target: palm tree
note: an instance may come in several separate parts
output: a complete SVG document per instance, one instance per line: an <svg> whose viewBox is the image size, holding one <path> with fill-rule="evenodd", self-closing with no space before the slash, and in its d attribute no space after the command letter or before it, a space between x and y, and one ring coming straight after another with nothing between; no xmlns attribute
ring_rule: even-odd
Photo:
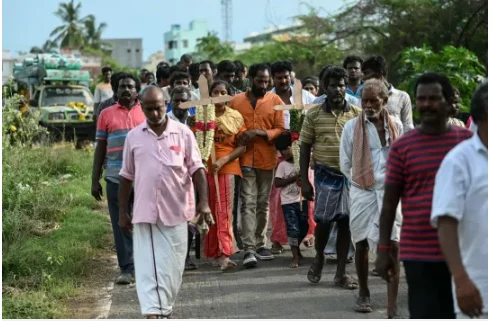
<svg viewBox="0 0 493 321"><path fill-rule="evenodd" d="M49 40L48 40L43 44L42 49L44 53L51 53L58 50L58 45L55 41Z"/></svg>
<svg viewBox="0 0 493 321"><path fill-rule="evenodd" d="M73 0L68 3L60 3L58 10L54 14L62 20L64 24L57 27L51 32L50 36L55 36L54 42L59 43L61 48L79 48L84 45L85 41L83 30L85 21L90 18L88 16L80 18L81 3L79 2L76 6Z"/></svg>
<svg viewBox="0 0 493 321"><path fill-rule="evenodd" d="M102 33L107 26L106 22L101 23L97 26L95 18L93 15L89 15L84 22L84 29L86 41L86 45L93 49L104 49L110 45L106 43L101 40Z"/></svg>

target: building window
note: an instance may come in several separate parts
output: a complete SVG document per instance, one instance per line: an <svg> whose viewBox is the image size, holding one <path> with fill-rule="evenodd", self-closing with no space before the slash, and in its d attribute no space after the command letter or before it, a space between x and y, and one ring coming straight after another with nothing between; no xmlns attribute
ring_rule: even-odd
<svg viewBox="0 0 493 321"><path fill-rule="evenodd" d="M188 40L183 40L183 48L188 48Z"/></svg>
<svg viewBox="0 0 493 321"><path fill-rule="evenodd" d="M140 49L136 49L136 53L139 53L140 51Z"/></svg>
<svg viewBox="0 0 493 321"><path fill-rule="evenodd" d="M131 53L131 49L127 49L127 53Z"/></svg>
<svg viewBox="0 0 493 321"><path fill-rule="evenodd" d="M168 49L175 49L179 46L178 45L177 41L169 41L168 44Z"/></svg>

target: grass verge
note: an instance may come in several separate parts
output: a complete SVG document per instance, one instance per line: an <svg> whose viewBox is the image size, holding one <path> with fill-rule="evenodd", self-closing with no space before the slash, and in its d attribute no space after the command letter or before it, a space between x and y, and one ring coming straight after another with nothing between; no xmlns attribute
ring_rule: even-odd
<svg viewBox="0 0 493 321"><path fill-rule="evenodd" d="M2 248L3 318L64 318L70 315L70 299L80 294L82 283L101 267L96 264L110 238L111 229L107 215L96 210L97 204L90 195L90 187L92 164L92 152L77 150L68 144L50 148L39 148L29 149L13 148L3 149L2 232Z"/></svg>

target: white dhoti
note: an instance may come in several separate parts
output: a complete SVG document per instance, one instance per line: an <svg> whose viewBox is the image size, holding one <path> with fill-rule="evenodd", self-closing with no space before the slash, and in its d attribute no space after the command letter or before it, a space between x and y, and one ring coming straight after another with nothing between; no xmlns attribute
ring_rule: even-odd
<svg viewBox="0 0 493 321"><path fill-rule="evenodd" d="M360 242L366 239L369 243L371 250L375 250L379 241L380 233L380 216L382 207L384 191L382 190L364 190L354 186L351 186L350 193L350 227L352 238L354 243ZM391 237L391 241L399 242L402 220L401 204L399 203L396 210L396 218L393 227Z"/></svg>
<svg viewBox="0 0 493 321"><path fill-rule="evenodd" d="M141 308L142 315L167 315L171 314L173 306L181 285L186 257L188 236L187 221L176 226L165 226L162 222L158 220L157 224L141 223L134 224L133 233L134 260L135 270L136 288Z"/></svg>

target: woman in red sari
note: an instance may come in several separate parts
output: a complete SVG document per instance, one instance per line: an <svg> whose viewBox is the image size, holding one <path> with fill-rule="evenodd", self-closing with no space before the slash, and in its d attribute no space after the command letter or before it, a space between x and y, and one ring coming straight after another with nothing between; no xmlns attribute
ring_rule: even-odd
<svg viewBox="0 0 493 321"><path fill-rule="evenodd" d="M209 203L215 222L210 228L209 232L205 235L205 256L209 258L214 258L218 266L224 271L232 270L236 268L236 264L228 258L234 253L232 222L232 214L234 202L235 176L241 176L241 170L239 161L239 157L245 152L246 147L236 145L237 139L246 129L242 115L229 107L224 103L217 103L215 107L216 118L215 141L214 145L216 157L216 162L212 163L210 158L208 164L208 175L207 173L209 196ZM210 97L216 97L226 95L232 95L231 89L227 83L223 81L216 81L211 84ZM214 177L214 173L218 173L218 177L220 200L220 205L219 207Z"/></svg>

